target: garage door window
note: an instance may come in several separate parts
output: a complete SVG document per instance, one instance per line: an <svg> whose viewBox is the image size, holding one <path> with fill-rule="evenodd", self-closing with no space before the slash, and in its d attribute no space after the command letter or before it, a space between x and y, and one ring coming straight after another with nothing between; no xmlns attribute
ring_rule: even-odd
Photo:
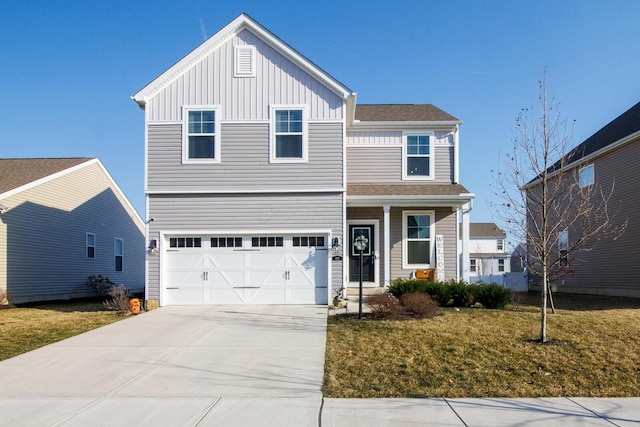
<svg viewBox="0 0 640 427"><path fill-rule="evenodd" d="M294 236L292 240L292 245L295 247L325 247L325 240L323 236Z"/></svg>
<svg viewBox="0 0 640 427"><path fill-rule="evenodd" d="M211 237L211 247L213 248L238 247L242 247L242 237Z"/></svg>
<svg viewBox="0 0 640 427"><path fill-rule="evenodd" d="M282 236L269 236L267 237L252 237L252 247L283 247L283 243L284 239Z"/></svg>
<svg viewBox="0 0 640 427"><path fill-rule="evenodd" d="M201 237L181 237L179 238L170 238L169 246L172 248L201 248Z"/></svg>

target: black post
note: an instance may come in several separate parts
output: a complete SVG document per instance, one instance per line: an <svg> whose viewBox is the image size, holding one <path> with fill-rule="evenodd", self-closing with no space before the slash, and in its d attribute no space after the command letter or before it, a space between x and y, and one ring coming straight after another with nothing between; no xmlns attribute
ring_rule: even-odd
<svg viewBox="0 0 640 427"><path fill-rule="evenodd" d="M362 319L363 289L363 278L362 280L363 274L363 251L361 248L359 251L359 262L360 266L359 275L359 319Z"/></svg>

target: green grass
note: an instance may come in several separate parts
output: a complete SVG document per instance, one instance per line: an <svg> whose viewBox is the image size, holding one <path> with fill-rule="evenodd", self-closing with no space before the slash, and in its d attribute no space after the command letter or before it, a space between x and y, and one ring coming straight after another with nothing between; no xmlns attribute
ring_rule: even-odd
<svg viewBox="0 0 640 427"><path fill-rule="evenodd" d="M428 320L380 321L349 316L333 316L329 317L323 394L328 397L370 398L377 397L523 397L582 396L615 397L640 396L640 299L555 295L557 312L548 316L548 339L552 341L544 345L534 342L539 336L540 321L539 295L529 295L523 304L503 310L465 309L458 311L446 308L438 318Z"/></svg>
<svg viewBox="0 0 640 427"><path fill-rule="evenodd" d="M21 307L0 309L0 361L35 349L122 319L123 317L117 316L115 312L105 310L101 302L76 302L72 301L61 303L46 303Z"/></svg>

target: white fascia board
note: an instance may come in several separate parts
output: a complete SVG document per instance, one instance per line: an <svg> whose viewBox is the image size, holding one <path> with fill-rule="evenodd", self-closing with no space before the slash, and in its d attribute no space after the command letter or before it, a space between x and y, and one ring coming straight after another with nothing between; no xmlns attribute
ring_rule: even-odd
<svg viewBox="0 0 640 427"><path fill-rule="evenodd" d="M400 196L347 196L347 206L352 207L381 206L388 205L396 207L401 206L453 206L462 207L476 196L472 193L462 193L458 195L438 196L408 196L404 195Z"/></svg>
<svg viewBox="0 0 640 427"><path fill-rule="evenodd" d="M7 198L13 196L22 192L40 185L51 181L60 177L78 170L88 166L97 162L99 162L98 158L94 158L74 166L60 171L23 185L19 187L13 189L0 194L0 199Z"/></svg>
<svg viewBox="0 0 640 427"><path fill-rule="evenodd" d="M638 138L640 138L640 131L638 131L625 137L598 150L571 163L564 166L564 167L549 174L549 179L560 173L582 165L591 161L596 158L616 149L628 143L633 142ZM535 186L539 183L540 179L535 179L535 180L523 186L520 190L527 190Z"/></svg>
<svg viewBox="0 0 640 427"><path fill-rule="evenodd" d="M223 236L245 236L249 235L264 236L268 236L278 234L288 235L297 234L303 235L318 234L332 236L332 229L301 229L297 228L287 229L262 229L244 229L230 230L226 229L222 230L212 229L191 229L163 230L159 232L162 239L166 236L212 235L213 234Z"/></svg>
<svg viewBox="0 0 640 427"><path fill-rule="evenodd" d="M354 121L349 124L348 131L377 130L409 130L418 129L423 130L427 129L432 130L456 130L462 123L462 121L387 121L381 122L368 121L364 122Z"/></svg>
<svg viewBox="0 0 640 427"><path fill-rule="evenodd" d="M131 98L143 108L147 101L159 91L188 71L193 65L229 39L246 28L282 53L283 55L329 87L333 91L345 99L352 97L355 93L307 59L246 14L242 14L236 18L176 63L133 96Z"/></svg>

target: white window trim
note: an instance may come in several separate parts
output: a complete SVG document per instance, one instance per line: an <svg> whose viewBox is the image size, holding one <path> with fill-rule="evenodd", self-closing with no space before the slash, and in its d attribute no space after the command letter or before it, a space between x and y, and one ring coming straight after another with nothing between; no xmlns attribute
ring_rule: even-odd
<svg viewBox="0 0 640 427"><path fill-rule="evenodd" d="M496 239L497 252L498 251L504 251L504 239L500 238L498 239Z"/></svg>
<svg viewBox="0 0 640 427"><path fill-rule="evenodd" d="M124 271L124 241L122 238L114 237L114 247L113 254L114 252L113 260L114 272L120 271ZM119 256L122 258L122 268L123 269L119 270L116 269L117 266L116 257ZM119 254L117 251L117 241L121 242L120 248L121 246L121 251Z"/></svg>
<svg viewBox="0 0 640 427"><path fill-rule="evenodd" d="M595 179L595 175L594 166L595 165L591 164L590 165L583 167L579 169L579 187L582 188L589 186L593 184L594 184ZM591 171L590 176L590 182L586 183L583 184L583 181L582 176L584 171L585 175L588 170L590 170Z"/></svg>
<svg viewBox="0 0 640 427"><path fill-rule="evenodd" d="M92 233L88 232L86 233L85 234L85 258L88 259L95 259L96 257L96 237L95 233ZM93 257L89 257L87 252L89 247L93 247L94 252ZM89 236L93 236L93 245L89 245L88 238Z"/></svg>
<svg viewBox="0 0 640 427"><path fill-rule="evenodd" d="M506 271L506 260L501 258L497 260L497 271L501 273ZM502 262L502 266L500 265Z"/></svg>
<svg viewBox="0 0 640 427"><path fill-rule="evenodd" d="M234 77L256 77L256 50L254 46L243 45L239 45L234 47ZM250 71L243 70L240 64L239 60L243 51L245 52L249 52L250 56Z"/></svg>
<svg viewBox="0 0 640 427"><path fill-rule="evenodd" d="M221 109L220 105L186 105L182 107L182 163L201 163L221 163L221 125L220 123ZM214 111L215 116L214 131L214 152L215 158L207 159L198 158L192 159L188 157L189 148L188 145L188 121L189 111Z"/></svg>
<svg viewBox="0 0 640 427"><path fill-rule="evenodd" d="M413 210L411 211L402 211L402 245L403 269L430 268L432 265L435 266L434 262L435 252L435 211L431 210ZM430 227L430 262L427 264L408 264L408 248L407 217L412 215L427 215L431 216Z"/></svg>
<svg viewBox="0 0 640 427"><path fill-rule="evenodd" d="M423 181L430 181L435 179L435 172L434 168L435 162L434 158L435 156L434 150L435 146L435 132L431 131L413 131L409 132L403 132L402 137L402 180ZM408 136L429 136L429 170L430 174L427 176L412 176L407 174L407 148Z"/></svg>
<svg viewBox="0 0 640 427"><path fill-rule="evenodd" d="M270 163L308 163L308 128L307 105L270 105L270 150L269 148ZM302 158L276 158L276 125L275 123L277 110L302 110Z"/></svg>

